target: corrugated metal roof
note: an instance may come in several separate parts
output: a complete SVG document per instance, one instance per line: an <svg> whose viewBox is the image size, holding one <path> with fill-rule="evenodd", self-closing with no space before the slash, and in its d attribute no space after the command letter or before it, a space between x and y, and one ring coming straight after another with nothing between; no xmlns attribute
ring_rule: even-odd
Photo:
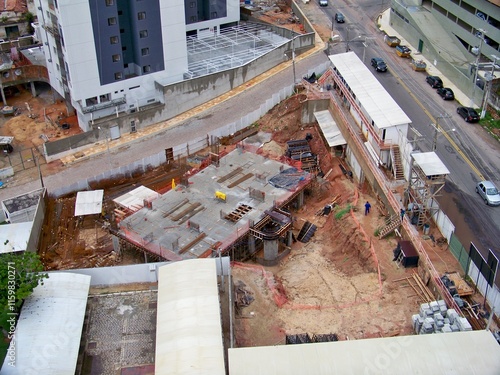
<svg viewBox="0 0 500 375"><path fill-rule="evenodd" d="M314 112L314 115L317 120L320 127L329 147L333 147L346 144L347 143L344 138L332 116L328 109L323 111Z"/></svg>
<svg viewBox="0 0 500 375"><path fill-rule="evenodd" d="M66 375L75 373L90 283L90 276L78 274L61 272L49 274L49 278L44 280L44 284L36 287L32 295L25 300L16 329L14 345L15 345L15 366L9 366L9 356L6 357L1 371L2 375L18 375L39 374Z"/></svg>
<svg viewBox="0 0 500 375"><path fill-rule="evenodd" d="M461 332L356 340L325 343L290 345L229 349L229 374L234 375L276 375L281 374L294 375L313 374L317 375L348 374L379 374L390 375L415 374L496 375L500 373L500 348L490 331Z"/></svg>
<svg viewBox="0 0 500 375"><path fill-rule="evenodd" d="M377 128L381 129L406 124L411 124L411 120L399 106L354 52L348 52L329 56L330 60L337 69L347 84L353 92L363 108L369 115L374 122Z"/></svg>
<svg viewBox="0 0 500 375"><path fill-rule="evenodd" d="M75 206L75 216L80 216L94 214L99 214L102 212L103 190L95 190L93 191L88 191L78 192L77 194Z"/></svg>
<svg viewBox="0 0 500 375"><path fill-rule="evenodd" d="M450 173L448 169L435 152L427 152L423 153L413 153L412 156L415 162L422 170L426 176L445 175Z"/></svg>
<svg viewBox="0 0 500 375"><path fill-rule="evenodd" d="M22 251L26 250L29 240L31 232L33 226L33 222L25 222L21 223L17 223L2 225L0 225L0 254L13 252Z"/></svg>
<svg viewBox="0 0 500 375"><path fill-rule="evenodd" d="M219 302L215 259L193 259L169 264L159 268L155 369L155 374L176 374L225 375L224 354Z"/></svg>

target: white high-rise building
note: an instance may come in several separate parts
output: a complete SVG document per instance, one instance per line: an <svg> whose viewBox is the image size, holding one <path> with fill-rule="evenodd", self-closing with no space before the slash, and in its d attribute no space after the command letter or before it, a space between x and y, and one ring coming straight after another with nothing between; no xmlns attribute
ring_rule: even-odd
<svg viewBox="0 0 500 375"><path fill-rule="evenodd" d="M51 85L76 111L81 128L85 131L90 130L96 120L119 114L137 111L142 107L165 102L165 95L157 84L166 85L184 80L188 69L188 47L186 41L187 34L201 37L220 33L221 28L239 22L239 0L35 0L38 20L36 34L43 45Z"/></svg>

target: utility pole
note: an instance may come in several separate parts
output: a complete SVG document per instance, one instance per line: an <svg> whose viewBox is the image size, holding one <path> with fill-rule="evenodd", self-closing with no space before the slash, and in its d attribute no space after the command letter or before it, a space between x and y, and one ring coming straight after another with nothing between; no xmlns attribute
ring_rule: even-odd
<svg viewBox="0 0 500 375"><path fill-rule="evenodd" d="M485 116L487 107L488 99L492 85L493 85L493 81L495 77L494 74L495 70L496 62L500 58L495 55L490 55L493 59L493 64L491 72L487 78L485 73L486 82L487 80L486 85L481 107L482 108L481 112L480 119L483 119Z"/></svg>
<svg viewBox="0 0 500 375"><path fill-rule="evenodd" d="M436 118L436 124L431 123L431 126L435 129L434 134L432 147L432 151L436 151L437 145L437 138L439 133L446 133L450 131L453 132L457 129L454 128L447 131L440 129L438 121L440 120L438 119L449 118L450 118L450 116L445 114L446 115L438 116Z"/></svg>
<svg viewBox="0 0 500 375"><path fill-rule="evenodd" d="M471 97L471 107L475 106L474 105L474 97L476 84L479 68L479 62L481 54L482 44L484 40L484 35L486 32L482 29L478 29L477 32L481 35L477 37L481 40L478 48L478 52L476 57L475 68L475 72L473 81L473 85Z"/></svg>

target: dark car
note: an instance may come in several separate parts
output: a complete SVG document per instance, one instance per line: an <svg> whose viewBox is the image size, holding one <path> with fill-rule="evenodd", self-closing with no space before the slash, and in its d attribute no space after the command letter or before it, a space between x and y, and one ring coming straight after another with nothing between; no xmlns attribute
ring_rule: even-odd
<svg viewBox="0 0 500 375"><path fill-rule="evenodd" d="M457 109L457 113L462 117L463 117L466 122L478 122L480 118L479 114L472 108L470 107L458 107Z"/></svg>
<svg viewBox="0 0 500 375"><path fill-rule="evenodd" d="M343 14L339 12L338 11L335 15L335 21L339 23L343 23L345 22L345 18Z"/></svg>
<svg viewBox="0 0 500 375"><path fill-rule="evenodd" d="M443 86L442 80L439 77L435 76L427 76L426 78L426 82L429 83L432 88L442 88Z"/></svg>
<svg viewBox="0 0 500 375"><path fill-rule="evenodd" d="M371 66L375 67L375 70L379 72L386 72L387 70L387 66L383 59L378 57L375 57L371 59Z"/></svg>
<svg viewBox="0 0 500 375"><path fill-rule="evenodd" d="M438 87L437 92L444 100L454 100L454 95L453 91L449 88L439 88Z"/></svg>

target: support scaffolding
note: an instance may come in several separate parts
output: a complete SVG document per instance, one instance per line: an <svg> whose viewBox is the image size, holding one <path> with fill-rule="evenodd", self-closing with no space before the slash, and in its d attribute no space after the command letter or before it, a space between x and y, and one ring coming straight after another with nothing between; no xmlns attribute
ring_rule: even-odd
<svg viewBox="0 0 500 375"><path fill-rule="evenodd" d="M416 153L412 154L412 159L409 186L407 192L408 199L407 200L408 215L412 223L420 227L430 222L432 218L439 208L433 203L439 195L444 186L449 171L439 158L434 152L428 152L424 153Z"/></svg>

